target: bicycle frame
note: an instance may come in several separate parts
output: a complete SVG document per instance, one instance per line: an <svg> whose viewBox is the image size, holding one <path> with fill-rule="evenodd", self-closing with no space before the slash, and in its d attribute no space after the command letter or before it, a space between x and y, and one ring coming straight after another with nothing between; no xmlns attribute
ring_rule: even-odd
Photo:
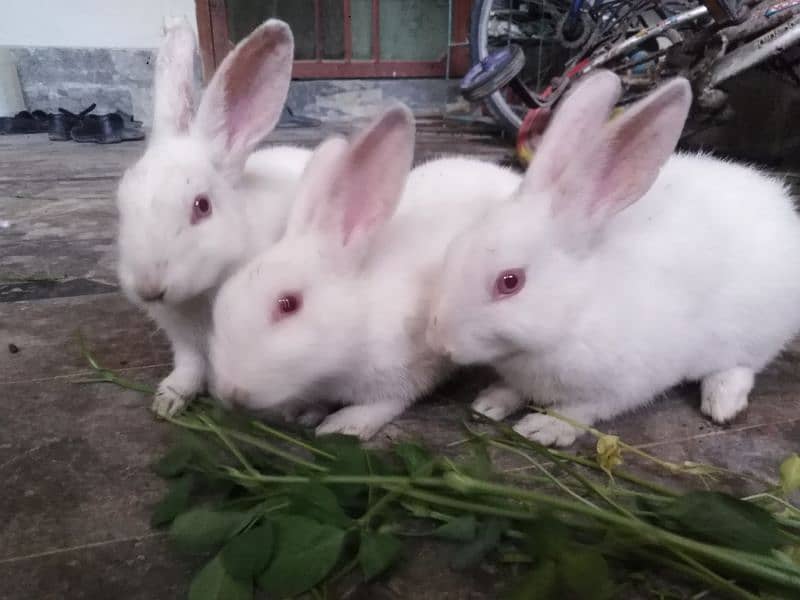
<svg viewBox="0 0 800 600"><path fill-rule="evenodd" d="M761 36L738 48L729 54L724 54L724 47L719 59L712 63L708 76L700 87L701 95L749 68L781 53L786 49L800 42L800 5L791 6L795 3L782 3L790 5L784 8L785 16L780 17L780 12L774 10L774 6L782 4L774 2L763 2L756 7L763 12L759 30L766 31ZM622 41L605 51L578 64L569 71L561 84L555 89L548 88L542 95L528 95L537 106L548 107L555 103L570 84L571 80L581 77L598 68L618 58L627 55L647 41L677 27L710 15L708 8L704 5L672 16ZM583 5L583 0L576 0L572 3ZM721 39L726 40L723 29L720 33Z"/></svg>

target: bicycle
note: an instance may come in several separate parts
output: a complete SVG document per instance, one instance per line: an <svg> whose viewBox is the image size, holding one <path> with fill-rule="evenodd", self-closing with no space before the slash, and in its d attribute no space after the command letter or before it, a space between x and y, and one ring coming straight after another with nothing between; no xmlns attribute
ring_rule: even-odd
<svg viewBox="0 0 800 600"><path fill-rule="evenodd" d="M800 41L800 0L769 1L677 0L662 3L649 0L477 0L473 8L470 39L473 67L461 82L462 94L471 101L483 101L500 126L518 139L518 149L524 161L535 148L537 138L546 126L550 112L574 81L598 68L609 68L620 74L624 89L621 106L648 92L664 79L681 74L692 83L696 100L692 115L698 127L729 117L726 93L718 86L755 65L771 64L799 84L792 52Z"/></svg>

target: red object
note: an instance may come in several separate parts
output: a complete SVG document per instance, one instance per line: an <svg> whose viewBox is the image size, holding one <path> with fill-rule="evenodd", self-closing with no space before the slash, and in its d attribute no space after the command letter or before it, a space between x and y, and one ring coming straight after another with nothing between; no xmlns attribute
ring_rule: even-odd
<svg viewBox="0 0 800 600"><path fill-rule="evenodd" d="M517 138L516 151L519 158L524 164L528 164L535 153L542 136L550 120L552 108L533 107L527 112L520 127ZM565 77L571 80L590 62L588 58L578 63L566 73ZM553 91L551 84L539 96L546 99Z"/></svg>

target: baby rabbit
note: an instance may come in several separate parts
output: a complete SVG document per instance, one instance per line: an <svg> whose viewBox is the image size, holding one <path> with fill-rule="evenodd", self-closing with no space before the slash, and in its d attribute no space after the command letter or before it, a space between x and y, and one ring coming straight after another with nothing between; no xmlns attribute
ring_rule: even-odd
<svg viewBox="0 0 800 600"><path fill-rule="evenodd" d="M225 58L204 93L195 117L193 111L194 32L186 25L169 28L156 60L154 118L151 140L142 158L123 175L118 191L119 229L118 241L119 255L118 274L122 289L133 302L143 307L169 337L174 353L174 370L159 385L152 408L158 415L170 415L181 409L206 384L208 331L210 327L211 303L218 287L240 263L275 241L283 232L291 196L311 151L289 147L275 147L253 153L257 145L275 126L281 114L289 86L293 56L293 41L290 29L282 21L270 20L261 25Z"/></svg>
<svg viewBox="0 0 800 600"><path fill-rule="evenodd" d="M800 329L800 221L784 184L758 170L700 155L672 155L691 104L690 86L684 79L673 79L611 121L606 121L621 92L617 76L600 71L581 82L558 110L532 163L515 195L453 241L438 279L440 287L428 330L429 341L458 363L489 363L501 374L505 384L486 389L472 407L491 418L502 419L532 400L587 426L645 404L662 391L684 380L701 380L702 412L721 424L745 409L755 376ZM543 414L529 414L516 425L517 432L542 444L563 446L572 444L579 432L567 423Z"/></svg>
<svg viewBox="0 0 800 600"><path fill-rule="evenodd" d="M494 165L461 159L444 159L421 166L409 177L414 145L414 119L407 107L394 106L350 142L340 138L329 139L317 149L307 167L282 240L241 269L221 287L214 309L214 329L211 339L212 389L223 401L256 410L271 410L287 413L307 411L305 417L321 417L320 408L326 405L348 405L327 417L317 428L318 433L340 432L369 438L449 373L450 363L429 348L424 338L431 290L440 273L444 253L453 236L485 209L485 203L498 189L510 194L521 178ZM464 172L460 181L452 183L456 171Z"/></svg>

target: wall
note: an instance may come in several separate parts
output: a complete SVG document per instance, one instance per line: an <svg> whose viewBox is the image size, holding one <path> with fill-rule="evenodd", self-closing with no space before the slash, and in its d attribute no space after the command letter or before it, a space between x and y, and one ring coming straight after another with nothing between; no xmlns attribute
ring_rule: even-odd
<svg viewBox="0 0 800 600"><path fill-rule="evenodd" d="M9 46L113 48L153 48L159 44L164 17L185 16L192 25L196 27L194 0L2 0L2 17L0 21L0 45Z"/></svg>

